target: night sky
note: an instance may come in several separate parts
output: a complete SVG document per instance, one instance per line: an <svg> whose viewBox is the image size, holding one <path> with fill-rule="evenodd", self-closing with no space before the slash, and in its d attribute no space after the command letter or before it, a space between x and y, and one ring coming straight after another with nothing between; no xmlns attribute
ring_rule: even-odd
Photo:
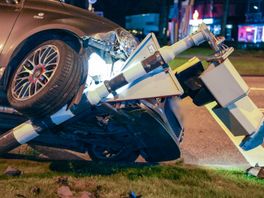
<svg viewBox="0 0 264 198"><path fill-rule="evenodd" d="M137 14L150 13L160 13L162 5L162 2L166 1L168 5L172 5L173 4L173 0L98 0L94 7L95 7L96 11L104 11L105 18L106 17L122 26L125 26L125 16ZM222 3L225 1L223 0L195 0L196 5L197 4L208 4L211 2L218 3ZM232 4L239 4L243 6L241 7L246 7L247 0L229 0L231 5ZM241 9L244 10L246 9Z"/></svg>
<svg viewBox="0 0 264 198"><path fill-rule="evenodd" d="M122 26L125 26L125 16L137 14L148 13L158 13L160 12L161 4L161 0L111 0L98 0L98 1L95 5L96 12L97 11L104 11L105 18L106 17ZM174 1L170 0L166 0L171 3Z"/></svg>

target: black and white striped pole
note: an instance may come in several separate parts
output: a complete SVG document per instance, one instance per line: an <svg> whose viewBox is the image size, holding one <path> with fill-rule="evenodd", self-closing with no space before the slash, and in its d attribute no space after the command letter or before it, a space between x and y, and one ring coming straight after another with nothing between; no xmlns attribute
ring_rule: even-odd
<svg viewBox="0 0 264 198"><path fill-rule="evenodd" d="M24 144L39 136L39 133L42 129L42 127L38 126L30 121L28 121L24 123L15 128L12 129L7 132L0 137L0 154L2 154L12 150L23 144Z"/></svg>
<svg viewBox="0 0 264 198"><path fill-rule="evenodd" d="M135 64L125 70L121 73L110 80L104 82L100 84L91 91L89 88L84 91L82 100L79 104L72 107L73 108L68 109L67 105L60 110L56 113L52 115L48 118L41 121L28 121L11 130L0 136L0 154L8 152L18 147L19 146L28 142L39 136L42 132L46 130L62 124L67 121L78 115L82 112L87 110L91 105L96 105L106 97L110 94L116 91L126 85L133 82L148 73L160 67L167 69L167 64L175 58L175 56L188 49L195 45L199 45L203 42L208 40L208 35L205 34L205 29L203 25L200 30L180 41L171 46L167 46L160 49L151 56L142 61Z"/></svg>

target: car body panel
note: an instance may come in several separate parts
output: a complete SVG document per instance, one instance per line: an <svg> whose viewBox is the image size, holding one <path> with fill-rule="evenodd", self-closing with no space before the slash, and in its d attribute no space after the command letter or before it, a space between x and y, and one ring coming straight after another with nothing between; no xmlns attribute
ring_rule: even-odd
<svg viewBox="0 0 264 198"><path fill-rule="evenodd" d="M119 27L119 26L108 20L104 18L98 16L86 10L62 3L58 1L46 0L25 0L23 7L15 25L7 41L0 57L0 67L5 68L8 64L13 54L18 46L24 41L28 38L37 33L47 30L61 30L69 32L81 39L84 36L90 36L94 34L111 31ZM6 16L3 16L2 20L6 18ZM0 17L0 23L6 23L1 21Z"/></svg>
<svg viewBox="0 0 264 198"><path fill-rule="evenodd" d="M0 15L0 19L4 19L5 20L0 20L0 27L5 27L0 30L0 55L4 47L6 42L14 25L16 20L19 15L21 6L21 4L16 5L7 3L6 2L5 0L0 0L0 8L1 10Z"/></svg>

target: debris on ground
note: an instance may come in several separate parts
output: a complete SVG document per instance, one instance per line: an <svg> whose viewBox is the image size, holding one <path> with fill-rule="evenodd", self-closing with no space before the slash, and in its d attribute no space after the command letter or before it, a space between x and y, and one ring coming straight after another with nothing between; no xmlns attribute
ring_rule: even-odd
<svg viewBox="0 0 264 198"><path fill-rule="evenodd" d="M82 192L80 198L94 198L93 194L89 192Z"/></svg>
<svg viewBox="0 0 264 198"><path fill-rule="evenodd" d="M264 179L264 167L262 167L258 166L258 163L255 167L251 167L246 170L247 174L261 179Z"/></svg>
<svg viewBox="0 0 264 198"><path fill-rule="evenodd" d="M41 194L40 193L40 188L36 186L34 186L33 188L32 186L31 193L35 195Z"/></svg>
<svg viewBox="0 0 264 198"><path fill-rule="evenodd" d="M131 191L132 192L122 194L121 197L122 198L142 198L143 196L139 194L138 196L135 192Z"/></svg>
<svg viewBox="0 0 264 198"><path fill-rule="evenodd" d="M58 178L57 177L56 183L62 186L68 186L69 184L68 177L63 176Z"/></svg>
<svg viewBox="0 0 264 198"><path fill-rule="evenodd" d="M70 198L74 195L73 194L69 187L67 186L62 186L58 188L57 193L60 198Z"/></svg>
<svg viewBox="0 0 264 198"><path fill-rule="evenodd" d="M100 185L98 185L97 187L96 185L96 189L94 193L94 194L96 198L100 197L100 194L103 189L104 188Z"/></svg>
<svg viewBox="0 0 264 198"><path fill-rule="evenodd" d="M9 166L4 172L5 175L10 176L20 176L22 173L20 170Z"/></svg>
<svg viewBox="0 0 264 198"><path fill-rule="evenodd" d="M130 192L129 194L129 198L142 198L142 195L138 195L134 192Z"/></svg>
<svg viewBox="0 0 264 198"><path fill-rule="evenodd" d="M49 157L43 154L39 154L38 157L41 159L49 159Z"/></svg>
<svg viewBox="0 0 264 198"><path fill-rule="evenodd" d="M25 198L27 197L21 194L15 194L15 197L20 198Z"/></svg>
<svg viewBox="0 0 264 198"><path fill-rule="evenodd" d="M89 182L83 182L79 180L75 181L72 183L72 186L75 191L82 192L83 190L88 188L89 184Z"/></svg>

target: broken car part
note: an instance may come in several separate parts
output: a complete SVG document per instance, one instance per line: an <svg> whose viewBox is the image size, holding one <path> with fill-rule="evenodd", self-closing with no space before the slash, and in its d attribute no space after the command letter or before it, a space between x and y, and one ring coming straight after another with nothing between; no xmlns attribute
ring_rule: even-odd
<svg viewBox="0 0 264 198"><path fill-rule="evenodd" d="M73 119L85 110L89 110L93 105L97 105L101 102L117 102L131 100L130 96L125 94L130 89L136 86L144 90L143 82L148 79L154 79L155 75L163 74L165 78L174 85L171 97L176 96L179 98L186 91L195 94L191 97L201 99L198 96L203 87L209 94L210 100L216 101L218 105L214 111L220 110L216 114L227 126L234 135L246 135L255 139L254 133L260 135L256 137L262 140L256 143L252 146L252 142L248 141L250 138L245 140L246 144L245 150L251 147L255 147L263 141L263 128L261 127L263 120L263 116L248 96L247 87L243 80L226 57L220 58L213 60L209 68L200 74L193 72L194 76L200 78L200 87L194 87L183 74L181 79L177 79L177 74L184 72L185 68L180 71L171 71L167 64L183 51L207 41L219 56L219 51L227 47L222 45L223 39L217 39L207 28L203 23L196 32L171 46L167 46L153 51L149 50L150 54L136 61L133 58L125 64L130 64L129 67L124 66L125 69L119 74L108 80L106 80L92 88L89 87L83 91L83 99L79 104L74 106L69 109L65 105L61 110L47 118L40 121L34 120L24 123L18 127L8 132L0 138L1 152L6 152L15 147L34 139L46 129L52 129L53 127L61 125L67 121ZM167 130L170 139L175 138L174 145L175 149L179 154L174 156L179 156L180 152L176 133L170 133L170 130L176 130L173 127ZM164 122L163 116L166 112L159 115L153 105L147 105L155 116ZM137 95L137 100L141 100L146 99L146 95ZM144 50L139 48L130 57L134 56ZM224 86L221 86L220 79L225 79ZM156 99L162 95L151 96ZM232 125L228 126L228 121L232 121ZM201 104L207 102L196 102ZM154 162L160 159L153 159ZM197 72L202 72L198 68ZM166 98L170 95L162 96ZM112 98L106 98L110 95ZM178 114L175 112L169 114ZM191 79L198 81L199 79ZM194 90L198 92L190 92ZM159 87L154 88L159 90ZM167 114L166 118L170 117ZM121 88L121 95L119 92Z"/></svg>

